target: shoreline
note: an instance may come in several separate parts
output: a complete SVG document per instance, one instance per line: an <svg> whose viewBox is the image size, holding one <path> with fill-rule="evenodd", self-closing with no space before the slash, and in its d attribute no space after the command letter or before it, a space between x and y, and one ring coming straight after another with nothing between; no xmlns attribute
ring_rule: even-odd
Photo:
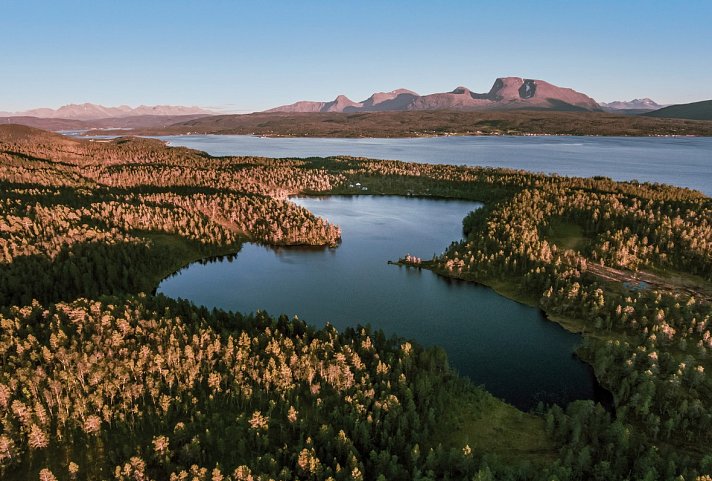
<svg viewBox="0 0 712 481"><path fill-rule="evenodd" d="M410 139L433 138L464 137L566 137L601 138L712 138L712 134L708 135L690 134L580 134L565 133L518 133L514 132L500 133L484 133L470 132L437 134L393 135L376 136L362 135L331 135L285 134L274 133L270 134L245 133L198 132L176 133L146 133L140 130L135 131L123 129L91 129L73 136L82 138L134 136L150 138L169 137L234 136L273 139L333 139L356 140ZM63 130L53 131L64 136Z"/></svg>
<svg viewBox="0 0 712 481"><path fill-rule="evenodd" d="M581 340L593 334L587 332L583 323L578 319L557 315L549 312L533 300L515 291L511 284L504 282L500 284L494 282L471 279L451 274L441 269L434 267L432 261L423 261L419 264L414 264L400 259L396 261L387 260L387 264L395 266L429 271L442 278L471 283L488 288L501 297L538 310L548 322L556 324L567 332L581 336ZM585 357L581 356L578 348L572 352L574 356L589 367L598 387L610 395L610 405L602 403L607 410L615 414L617 403L612 391L602 383L595 371L595 366ZM512 289L505 288L510 285Z"/></svg>
<svg viewBox="0 0 712 481"><path fill-rule="evenodd" d="M583 325L577 320L554 315L541 308L535 301L519 294L512 289L503 288L506 284L499 285L493 282L481 281L451 274L443 270L432 267L432 261L424 261L420 266L405 262L388 260L387 263L408 268L412 267L429 270L439 277L446 279L451 279L483 286L491 290L498 296L535 309L541 313L547 322L551 322L559 326L567 332L581 336L581 342L587 334ZM239 255L245 243L252 243L274 249L309 247L316 249L327 249L336 248L328 245L282 244L266 244L247 239L243 239L235 250L225 253L210 254L187 260L179 267L161 278L154 284L151 295L159 295L158 290L163 281L172 277L193 264L220 261L221 258ZM571 354L588 368L595 383L594 392L603 393L603 399L590 399L596 403L600 403L607 411L615 413L616 403L613 394L610 389L602 384L590 360L580 355L578 346ZM327 197L353 197L358 196L381 197L416 198L432 200L449 200L472 201L468 199L423 195L381 194L376 193L360 194L341 194L337 193L307 194L291 193L290 199L294 197L318 198ZM514 407L505 400L495 397L498 401L514 408L523 413L530 413L534 408L524 410ZM477 384L464 377L471 386L477 387ZM484 207L485 202L473 201L479 203ZM484 389L489 395L494 395Z"/></svg>
<svg viewBox="0 0 712 481"><path fill-rule="evenodd" d="M549 313L535 302L531 299L507 289L502 288L505 283L500 285L493 282L470 279L464 277L452 275L441 269L431 267L432 261L422 261L422 264L417 265L400 260L396 261L387 260L387 264L395 266L427 270L443 278L457 280L486 287L492 290L501 296L505 298L529 307L537 309L543 313L546 319L557 324L563 328L568 332L575 334L585 335L586 331L579 321L573 318L568 318Z"/></svg>

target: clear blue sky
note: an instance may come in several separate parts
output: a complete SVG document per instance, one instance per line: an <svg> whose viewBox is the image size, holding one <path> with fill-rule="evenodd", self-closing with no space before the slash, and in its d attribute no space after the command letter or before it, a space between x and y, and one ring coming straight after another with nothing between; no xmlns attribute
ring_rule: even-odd
<svg viewBox="0 0 712 481"><path fill-rule="evenodd" d="M586 93L600 101L649 97L664 104L712 99L712 1L582 1L386 1L297 1L245 2L222 0L120 1L0 0L0 111L13 111L43 106L56 107L69 103L93 102L108 105L170 104L197 105L233 111L252 111L301 100L329 100L342 93L361 101L373 92L405 87L423 93L450 90L461 84L475 91L487 91L497 76L517 76L542 79Z"/></svg>

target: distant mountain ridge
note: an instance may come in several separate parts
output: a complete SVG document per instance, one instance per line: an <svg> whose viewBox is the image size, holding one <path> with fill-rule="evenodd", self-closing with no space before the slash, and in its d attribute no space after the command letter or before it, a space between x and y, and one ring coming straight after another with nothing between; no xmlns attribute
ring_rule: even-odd
<svg viewBox="0 0 712 481"><path fill-rule="evenodd" d="M458 87L451 92L437 93L422 96L412 91L404 89L375 93L365 101L355 102L342 95L329 102L301 101L267 110L266 112L301 113L328 112L345 112L407 111L430 110L512 110L523 109L573 111L602 111L600 106L593 98L572 89L559 87L542 80L528 79L517 77L500 77L495 82L488 93L475 93L465 87Z"/></svg>
<svg viewBox="0 0 712 481"><path fill-rule="evenodd" d="M628 101L614 101L609 103L599 102L603 110L607 112L629 115L638 115L657 110L666 106L658 103L649 98L644 98L640 99L635 99Z"/></svg>
<svg viewBox="0 0 712 481"><path fill-rule="evenodd" d="M124 105L116 107L110 107L89 103L82 104L71 104L63 106L57 109L45 108L34 109L22 112L0 112L0 117L33 117L45 119L90 120L117 118L134 117L147 115L154 116L208 115L215 113L199 107L162 105L150 106L142 105L135 108Z"/></svg>
<svg viewBox="0 0 712 481"><path fill-rule="evenodd" d="M666 105L659 104L650 98L643 98L641 99L635 99L628 101L614 101L609 103L599 102L599 105L605 110L615 111L618 110L657 110L666 106Z"/></svg>
<svg viewBox="0 0 712 481"><path fill-rule="evenodd" d="M355 102L342 95L337 96L333 101L326 102L316 101L299 101L292 104L279 107L267 110L266 112L303 113L328 112L382 111L402 110L411 101L419 96L416 93L406 89L399 89L388 92L379 92L375 93L365 100L361 102Z"/></svg>

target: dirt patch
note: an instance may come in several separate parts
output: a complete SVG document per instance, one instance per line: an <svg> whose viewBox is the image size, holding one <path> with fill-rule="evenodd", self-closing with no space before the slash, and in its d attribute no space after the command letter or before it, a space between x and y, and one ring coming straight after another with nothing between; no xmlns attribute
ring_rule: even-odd
<svg viewBox="0 0 712 481"><path fill-rule="evenodd" d="M689 282L674 276L670 278L663 277L659 275L644 271L633 271L616 269L611 267L593 263L588 263L586 271L606 281L624 284L628 288L634 290L644 288L650 288L695 296L712 303L712 286Z"/></svg>

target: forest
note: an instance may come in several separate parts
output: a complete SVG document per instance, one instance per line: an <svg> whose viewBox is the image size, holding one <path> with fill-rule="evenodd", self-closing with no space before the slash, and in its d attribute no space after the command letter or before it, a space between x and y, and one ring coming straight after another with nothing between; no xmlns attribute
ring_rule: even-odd
<svg viewBox="0 0 712 481"><path fill-rule="evenodd" d="M28 127L2 125L0 135L0 478L11 480L371 480L711 480L712 471L712 200L697 191L658 184L550 176L514 170L380 161L348 157L289 159L214 156L184 148L170 148L158 140L124 137L109 141L72 139ZM531 414L518 412L456 374L441 351L357 325L342 332L277 315L222 312L153 294L159 281L185 264L207 257L238 252L244 241L281 245L339 246L341 230L288 200L293 195L407 195L480 200L486 205L462 220L465 237L431 259L407 258L403 261L445 276L486 284L504 295L543 309L551 320L584 337L577 354L593 367L597 380L613 394L613 410L584 400L564 406L540 404ZM511 429L488 430L481 427L504 412ZM531 446L511 447L532 438Z"/></svg>

